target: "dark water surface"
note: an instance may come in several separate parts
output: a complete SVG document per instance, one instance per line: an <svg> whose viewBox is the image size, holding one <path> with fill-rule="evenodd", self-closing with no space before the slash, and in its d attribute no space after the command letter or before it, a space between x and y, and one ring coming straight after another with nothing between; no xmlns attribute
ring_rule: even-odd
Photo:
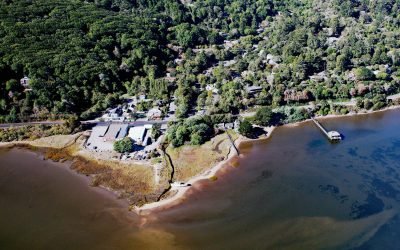
<svg viewBox="0 0 400 250"><path fill-rule="evenodd" d="M99 188L91 188L87 179L69 170L65 164L59 164L41 160L39 156L32 152L14 149L8 152L4 150L0 151L0 249L128 249L140 242L133 239L132 228L138 221L128 213L125 205L109 193Z"/></svg>
<svg viewBox="0 0 400 250"><path fill-rule="evenodd" d="M270 139L244 145L241 149L243 155L219 172L217 182L203 181L194 185L183 204L169 209L155 212L145 218L139 218L127 212L126 206L95 188L88 187L86 181L60 166L39 160L34 154L14 150L0 154L0 249L26 249L27 245L39 249L111 249L394 249L400 244L400 109L370 115L321 120L328 129L337 130L345 135L345 140L337 144L331 144L312 123L305 123L296 127L282 127L276 130ZM145 226L139 228L139 224L145 222Z"/></svg>

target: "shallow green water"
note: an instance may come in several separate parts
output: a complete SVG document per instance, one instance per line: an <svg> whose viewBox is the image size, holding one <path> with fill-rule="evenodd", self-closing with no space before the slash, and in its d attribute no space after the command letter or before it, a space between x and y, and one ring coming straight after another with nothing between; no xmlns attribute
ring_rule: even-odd
<svg viewBox="0 0 400 250"><path fill-rule="evenodd" d="M337 130L344 134L345 140L337 144L330 144L311 122L295 127L284 127L277 129L270 140L244 145L241 149L243 156L237 159L237 167L227 166L219 172L217 182L205 181L195 184L184 203L170 209L156 212L142 219L126 212L126 207L98 189L89 188L86 181L60 166L42 161L36 156L26 152L14 151L0 154L0 243L1 249L24 249L28 246L38 249L125 249L355 249L393 249L400 244L400 219L398 215L400 204L400 109L366 116L349 117L321 121L328 129Z"/></svg>

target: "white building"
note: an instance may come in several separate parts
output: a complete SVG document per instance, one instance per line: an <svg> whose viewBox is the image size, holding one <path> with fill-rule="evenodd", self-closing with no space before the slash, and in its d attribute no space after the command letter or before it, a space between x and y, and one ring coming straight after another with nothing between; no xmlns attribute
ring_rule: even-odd
<svg viewBox="0 0 400 250"><path fill-rule="evenodd" d="M170 103L168 113L172 114L176 114L175 113L177 109L177 107L174 101Z"/></svg>
<svg viewBox="0 0 400 250"><path fill-rule="evenodd" d="M26 75L24 78L20 79L20 84L25 88L29 88L30 84L29 86L30 82L30 77L29 79Z"/></svg>
<svg viewBox="0 0 400 250"><path fill-rule="evenodd" d="M129 129L128 137L129 137L134 140L135 144L146 146L148 145L148 140L145 139L148 138L147 134L149 129L151 129L151 125L146 125L144 126L139 126L133 127Z"/></svg>

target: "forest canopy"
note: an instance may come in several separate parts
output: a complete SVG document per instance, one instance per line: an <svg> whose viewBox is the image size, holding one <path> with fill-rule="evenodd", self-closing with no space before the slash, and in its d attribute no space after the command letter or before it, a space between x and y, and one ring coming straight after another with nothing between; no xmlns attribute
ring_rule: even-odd
<svg viewBox="0 0 400 250"><path fill-rule="evenodd" d="M256 105L276 107L287 104L315 101L321 103L322 111L327 100L358 98L363 107L380 106L385 96L399 92L400 60L400 0L368 1L364 0L178 0L6 0L0 3L0 122L12 122L76 114L82 119L89 119L119 102L122 94L136 95L144 93L155 99L166 101L176 96L177 118L185 118L193 110L207 110L209 115L238 113L244 109ZM254 97L245 90L250 86L260 86L262 91ZM29 91L18 83L25 75L30 78ZM173 81L164 80L167 73L173 76ZM210 86L216 90L211 94Z"/></svg>

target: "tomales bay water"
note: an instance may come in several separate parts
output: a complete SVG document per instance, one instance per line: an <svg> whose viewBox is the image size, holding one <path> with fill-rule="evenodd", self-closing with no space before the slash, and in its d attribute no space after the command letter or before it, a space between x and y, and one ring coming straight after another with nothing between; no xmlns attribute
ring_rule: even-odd
<svg viewBox="0 0 400 250"><path fill-rule="evenodd" d="M102 189L90 187L87 179L69 170L65 164L58 164L41 160L39 156L34 153L23 150L14 150L8 151L0 150L0 248L5 250L14 249L128 249L138 241L133 240L132 225L137 224L134 218L127 213L126 206Z"/></svg>
<svg viewBox="0 0 400 250"><path fill-rule="evenodd" d="M171 208L153 212L143 219L127 212L125 206L97 189L87 187L87 182L61 166L39 160L35 154L14 150L0 154L0 248L9 249L37 248L42 249L153 249L359 249L393 249L400 244L400 109L370 115L321 120L323 125L330 130L337 130L344 134L344 141L332 145L311 122L294 127L279 127L268 140L245 144L241 147L242 157L235 159L218 173L218 180L213 182L206 180L195 184L182 203Z"/></svg>

